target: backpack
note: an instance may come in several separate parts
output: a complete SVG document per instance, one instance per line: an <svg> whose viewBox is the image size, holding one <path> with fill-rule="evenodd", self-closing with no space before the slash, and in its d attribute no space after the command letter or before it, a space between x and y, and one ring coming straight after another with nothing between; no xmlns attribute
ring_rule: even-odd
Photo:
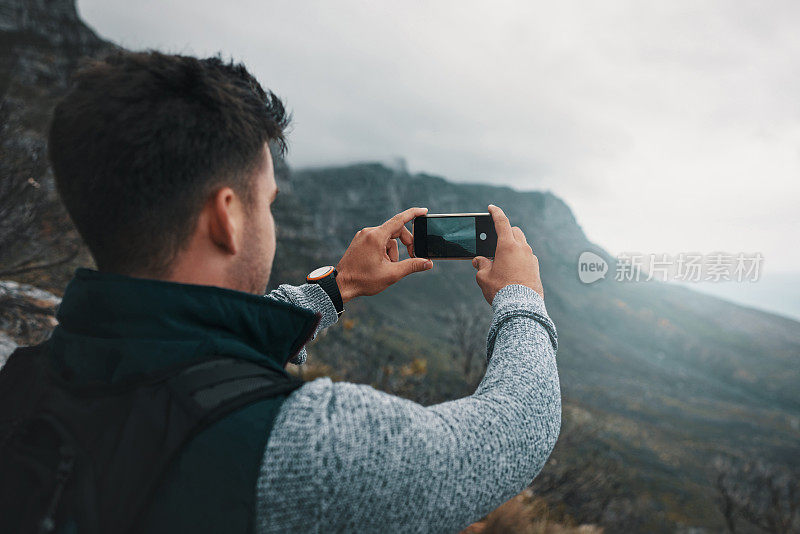
<svg viewBox="0 0 800 534"><path fill-rule="evenodd" d="M70 383L59 374L44 344L16 349L0 372L0 533L54 533L59 534L132 533L137 531L137 520L147 508L166 470L182 449L195 435L239 408L256 401L289 393L301 386L304 382L248 360L222 356L186 362L152 373L136 375L114 384L98 383L79 385Z"/></svg>

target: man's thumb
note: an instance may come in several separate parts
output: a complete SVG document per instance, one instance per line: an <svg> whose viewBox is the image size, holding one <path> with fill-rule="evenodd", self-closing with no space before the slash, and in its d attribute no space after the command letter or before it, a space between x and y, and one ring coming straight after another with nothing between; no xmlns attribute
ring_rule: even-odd
<svg viewBox="0 0 800 534"><path fill-rule="evenodd" d="M401 277L417 272L424 271L430 269L433 265L431 260L423 258L409 258L404 260L403 260L396 263L398 269Z"/></svg>
<svg viewBox="0 0 800 534"><path fill-rule="evenodd" d="M485 257L481 256L477 256L473 258L472 264L476 269L481 270L485 268L491 264L491 260Z"/></svg>

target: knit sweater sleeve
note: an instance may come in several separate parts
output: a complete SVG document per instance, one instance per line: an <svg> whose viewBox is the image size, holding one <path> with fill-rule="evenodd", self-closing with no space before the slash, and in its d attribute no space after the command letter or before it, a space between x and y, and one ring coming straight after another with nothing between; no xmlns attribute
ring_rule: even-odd
<svg viewBox="0 0 800 534"><path fill-rule="evenodd" d="M547 314L543 299L529 287L513 284L500 289L492 303L493 317L487 340L488 368L474 395L428 407L375 390L369 386L318 379L295 391L283 404L268 441L257 486L258 503L256 525L259 533L295 531L312 532L344 531L365 532L457 532L524 489L540 471L555 444L561 425L561 396L555 357L557 342L556 329Z"/></svg>
<svg viewBox="0 0 800 534"><path fill-rule="evenodd" d="M321 313L322 317L315 331L309 341L314 340L319 332L337 322L338 316L336 309L331 299L322 287L317 284L306 283L299 286L294 286L287 284L282 284L264 297L291 303ZM308 354L304 345L299 352L290 362L299 365L305 363Z"/></svg>

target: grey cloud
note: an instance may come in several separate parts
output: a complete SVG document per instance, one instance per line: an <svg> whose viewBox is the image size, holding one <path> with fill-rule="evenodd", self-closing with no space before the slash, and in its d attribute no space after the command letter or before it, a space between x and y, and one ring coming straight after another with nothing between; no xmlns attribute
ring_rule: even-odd
<svg viewBox="0 0 800 534"><path fill-rule="evenodd" d="M800 53L800 4L793 2L652 2L457 2L407 3L355 1L221 4L214 2L129 3L118 0L81 0L82 15L102 34L132 48L153 47L202 55L220 50L246 62L262 82L286 99L296 118L291 138L290 164L298 166L404 156L411 168L457 180L501 183L524 189L549 189L565 198L592 239L612 250L700 250L732 247L741 250L763 250L780 270L800 270L800 251L788 246L799 217L780 200L800 197L800 98L800 72L795 66ZM763 212L760 225L747 223Z"/></svg>

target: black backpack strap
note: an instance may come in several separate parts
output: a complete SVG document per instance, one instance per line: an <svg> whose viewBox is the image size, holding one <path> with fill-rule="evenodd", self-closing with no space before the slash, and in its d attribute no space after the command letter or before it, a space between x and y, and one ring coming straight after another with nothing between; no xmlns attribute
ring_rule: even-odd
<svg viewBox="0 0 800 534"><path fill-rule="evenodd" d="M227 357L215 357L209 360L193 364L185 368L167 380L167 385L172 392L175 400L182 404L193 416L194 421L191 426L182 432L179 443L174 441L165 448L156 482L150 487L146 497L142 504L141 513L149 505L168 467L181 451L197 434L236 410L256 401L290 393L303 385L305 381L281 373L273 369L242 359ZM137 521L133 522L128 532L136 532L138 528ZM136 518L142 518L145 514L137 513Z"/></svg>
<svg viewBox="0 0 800 534"><path fill-rule="evenodd" d="M169 381L172 388L179 395L190 398L202 409L212 414L219 410L230 412L236 407L247 403L254 399L273 396L288 393L303 385L304 381L287 377L279 372L246 360L231 358L219 358L189 366Z"/></svg>
<svg viewBox="0 0 800 534"><path fill-rule="evenodd" d="M14 525L36 525L50 531L59 529L70 519L86 533L135 532L168 468L186 445L203 430L240 408L256 401L290 393L305 383L280 371L238 358L218 356L205 361L185 363L115 384L74 385L64 381L50 363L43 346L18 349L0 372L0 494L0 531L20 531Z"/></svg>

